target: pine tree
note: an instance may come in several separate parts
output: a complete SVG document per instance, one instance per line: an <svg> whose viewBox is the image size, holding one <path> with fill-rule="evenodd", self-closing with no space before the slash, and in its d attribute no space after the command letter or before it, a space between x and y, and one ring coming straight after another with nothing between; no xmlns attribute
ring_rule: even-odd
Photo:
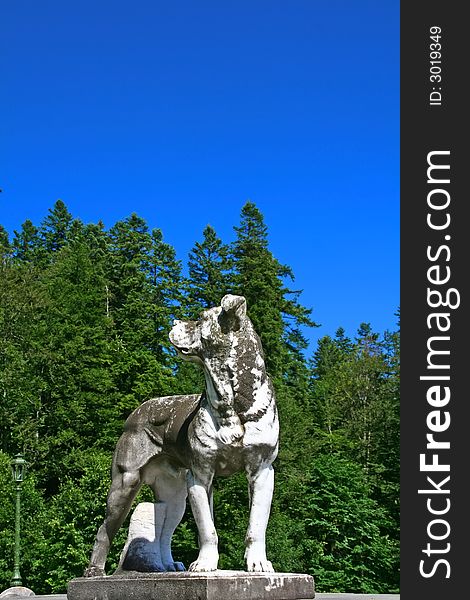
<svg viewBox="0 0 470 600"><path fill-rule="evenodd" d="M335 333L335 344L339 350L343 355L347 355L351 353L353 349L353 343L351 339L347 336L343 327L339 327Z"/></svg>
<svg viewBox="0 0 470 600"><path fill-rule="evenodd" d="M89 247L91 255L96 260L108 262L110 250L109 247L109 238L105 229L103 222L99 221L97 224L91 223L84 226L83 231L83 237Z"/></svg>
<svg viewBox="0 0 470 600"><path fill-rule="evenodd" d="M169 345L167 336L172 316L172 306L177 296L179 265L172 248L163 242L161 234L158 230L150 233L146 222L134 213L129 218L114 225L110 230L109 293L109 314L114 323L118 342L122 351L114 366L120 389L123 393L121 403L122 415L126 417L136 404L152 396L171 394L172 372L165 350Z"/></svg>
<svg viewBox="0 0 470 600"><path fill-rule="evenodd" d="M149 256L152 242L146 222L134 213L128 218L115 224L109 232L110 248L109 278L110 282L110 309L117 329L124 343L129 347L135 347L149 343L146 324L149 315L150 289L146 274L148 270Z"/></svg>
<svg viewBox="0 0 470 600"><path fill-rule="evenodd" d="M280 263L270 252L268 244L268 231L262 214L253 202L247 202L242 209L240 225L234 228L238 237L232 246L235 274L235 291L246 297L249 315L262 341L269 370L272 374L282 376L291 360L303 361L302 354L307 344L301 330L302 326L316 326L310 318L311 310L304 307L298 302L299 292L295 292L286 287L284 281L287 277L293 280L293 273L291 268Z"/></svg>
<svg viewBox="0 0 470 600"><path fill-rule="evenodd" d="M169 244L163 241L163 232L159 229L153 229L151 234L152 244L149 266L149 276L151 285L153 309L152 318L150 322L153 338L152 349L161 364L168 364L168 351L171 346L169 340L168 335L173 322L180 310L181 303L183 298L181 290L182 286L181 263L176 257L175 249Z"/></svg>
<svg viewBox="0 0 470 600"><path fill-rule="evenodd" d="M309 394L312 410L314 429L314 438L319 445L325 443L330 451L336 446L336 431L338 427L338 411L337 404L334 394L338 370L343 363L350 360L353 349L351 340L345 336L344 329L338 328L335 337L325 336L318 340L316 349L309 362L310 370L310 377ZM340 446L342 442L340 438L339 442Z"/></svg>
<svg viewBox="0 0 470 600"><path fill-rule="evenodd" d="M37 433L37 426L36 410L41 387L41 376L34 368L36 357L42 353L42 340L38 326L45 300L37 280L38 272L25 266L11 263L0 268L0 448L6 452L17 452L25 446L29 448L28 439L34 443Z"/></svg>
<svg viewBox="0 0 470 600"><path fill-rule="evenodd" d="M222 242L211 225L207 225L203 232L203 242L197 242L189 254L188 266L189 274L188 297L187 301L190 317L196 318L200 313L204 309L219 305L223 296L230 291L230 274L229 247Z"/></svg>
<svg viewBox="0 0 470 600"><path fill-rule="evenodd" d="M4 227L0 224L0 265L6 265L8 261L11 254L11 245L10 245L8 233Z"/></svg>
<svg viewBox="0 0 470 600"><path fill-rule="evenodd" d="M118 399L113 370L116 352L110 322L106 314L106 283L103 264L93 259L89 248L83 240L75 239L57 253L55 260L41 275L41 285L47 300L42 310L38 330L41 335L41 353L37 355L30 365L34 372L41 375L41 385L36 407L36 418L38 422L38 433L36 443L39 466L47 471L46 483L49 492L54 490L58 480L64 476L64 463L72 452L81 448L112 446L120 426L120 412L115 409Z"/></svg>
<svg viewBox="0 0 470 600"><path fill-rule="evenodd" d="M281 373L286 359L286 352L282 342L284 330L284 325L280 308L284 299L283 294L283 285L280 278L282 267L278 261L274 258L268 248L267 229L262 214L253 203L247 202L242 209L240 226L235 228L238 237L233 245L233 254L235 261L235 290L247 299L248 313L261 339L266 357L268 369L273 375Z"/></svg>
<svg viewBox="0 0 470 600"><path fill-rule="evenodd" d="M34 226L31 220L27 219L22 225L20 232L14 230L13 247L13 254L16 259L22 262L31 264L37 259L41 241L38 228Z"/></svg>
<svg viewBox="0 0 470 600"><path fill-rule="evenodd" d="M72 216L69 212L64 202L59 199L55 203L53 208L49 210L49 213L41 224L40 231L43 246L48 254L52 254L58 251L66 244L73 220Z"/></svg>
<svg viewBox="0 0 470 600"><path fill-rule="evenodd" d="M349 357L352 351L352 341L345 336L344 329L340 328L336 331L335 338L326 335L318 340L317 347L313 355L311 362L311 372L314 379L316 380L324 378L342 362Z"/></svg>

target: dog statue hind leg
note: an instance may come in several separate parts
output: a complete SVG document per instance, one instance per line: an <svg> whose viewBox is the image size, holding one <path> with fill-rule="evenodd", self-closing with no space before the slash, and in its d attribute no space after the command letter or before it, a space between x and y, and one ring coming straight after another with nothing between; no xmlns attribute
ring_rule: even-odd
<svg viewBox="0 0 470 600"><path fill-rule="evenodd" d="M103 575L105 574L105 565L110 546L112 541L128 514L133 501L139 490L142 483L139 471L121 471L114 462L112 470L112 481L107 500L105 520L97 532L96 539L88 567L85 571L84 576L89 577Z"/></svg>

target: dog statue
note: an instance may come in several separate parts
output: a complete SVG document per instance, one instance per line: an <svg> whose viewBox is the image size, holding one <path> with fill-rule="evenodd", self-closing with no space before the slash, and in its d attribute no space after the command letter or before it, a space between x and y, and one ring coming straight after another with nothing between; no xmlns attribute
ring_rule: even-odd
<svg viewBox="0 0 470 600"><path fill-rule="evenodd" d="M249 485L250 514L246 540L245 560L247 571L272 572L273 568L266 556L265 537L273 493L274 475L272 464L278 452L279 424L273 387L266 371L261 343L246 312L245 297L226 294L219 306L204 311L198 321L175 321L169 335L171 342L183 359L199 364L204 370L206 385L203 395L174 396L152 399L142 404L128 418L114 453L112 469L112 481L107 500L106 517L97 534L89 565L85 572L86 577L103 575L110 544L126 517L137 493L143 483L150 485L156 497L156 540L159 544L161 560L157 560L156 571L184 571L182 563L174 562L171 551L171 538L184 513L188 494L199 535L199 556L189 567L189 571L214 571L218 564L218 539L214 524L212 489L214 476L227 476L245 469Z"/></svg>

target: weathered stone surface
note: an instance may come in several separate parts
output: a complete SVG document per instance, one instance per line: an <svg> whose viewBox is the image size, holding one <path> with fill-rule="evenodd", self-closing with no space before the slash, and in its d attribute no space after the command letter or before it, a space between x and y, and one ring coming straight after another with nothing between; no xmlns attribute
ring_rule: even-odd
<svg viewBox="0 0 470 600"><path fill-rule="evenodd" d="M144 546L154 557L143 568L170 571L179 570L181 564L172 560L171 538L184 513L188 494L198 531L200 543L199 555L189 568L196 572L216 571L218 564L217 536L214 522L212 489L214 476L227 476L240 471L246 472L250 491L250 514L246 540L245 563L248 572L273 572L273 567L266 555L265 535L271 506L274 482L273 462L278 452L279 426L273 385L267 373L261 343L248 316L245 298L228 294L222 298L221 305L204 311L197 321L175 321L168 337L181 357L200 366L204 372L206 385L203 395L165 397L149 400L136 409L129 417L114 454L111 486L108 497L105 521L98 531L89 565L85 572L86 577L102 576L110 545L115 534L123 522L141 485L145 483L153 488L158 509L155 519L155 543L142 540L133 542L137 554L142 554ZM161 562L157 559L160 546Z"/></svg>
<svg viewBox="0 0 470 600"><path fill-rule="evenodd" d="M315 600L400 600L400 594L360 594L338 593L323 593L319 592L315 594ZM53 594L51 595L36 595L34 600L68 600L66 594ZM11 599L20 598L19 596L12 596ZM230 599L222 599L225 600L232 600ZM442 600L446 600L443 597Z"/></svg>
<svg viewBox="0 0 470 600"><path fill-rule="evenodd" d="M275 573L269 574L232 571L216 571L209 573L161 573L155 574L131 573L106 577L81 578L73 580L69 583L67 594L68 600L301 600L307 600L315 597L313 577L307 575Z"/></svg>

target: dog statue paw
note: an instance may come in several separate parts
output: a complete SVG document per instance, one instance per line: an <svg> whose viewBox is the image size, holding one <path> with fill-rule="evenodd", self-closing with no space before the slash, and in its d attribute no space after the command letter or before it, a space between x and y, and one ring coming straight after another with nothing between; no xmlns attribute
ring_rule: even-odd
<svg viewBox="0 0 470 600"><path fill-rule="evenodd" d="M189 571L196 572L208 572L217 570L218 557L218 553L213 553L212 555L208 555L200 557L189 566Z"/></svg>
<svg viewBox="0 0 470 600"><path fill-rule="evenodd" d="M246 568L248 572L275 572L271 562L268 559L267 561L265 549L261 544L257 543L253 544L246 548L245 555Z"/></svg>

